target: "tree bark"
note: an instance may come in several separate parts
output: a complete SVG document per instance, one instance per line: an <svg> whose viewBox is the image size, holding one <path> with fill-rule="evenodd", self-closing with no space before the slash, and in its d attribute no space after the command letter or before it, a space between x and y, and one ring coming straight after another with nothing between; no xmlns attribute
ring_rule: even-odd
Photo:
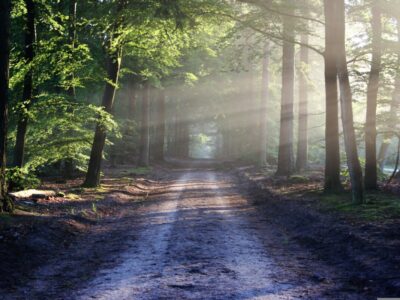
<svg viewBox="0 0 400 300"><path fill-rule="evenodd" d="M143 89L141 119L140 141L139 158L139 163L138 161L139 166L145 167L149 166L150 135L149 137L150 130L149 125L150 101L150 86L148 82L145 82Z"/></svg>
<svg viewBox="0 0 400 300"><path fill-rule="evenodd" d="M345 43L345 5L344 0L337 0L336 3L335 10L337 29L337 43L335 48L336 52L336 62L340 87L340 91L341 111L343 128L345 149L347 158L347 162L350 176L353 202L358 203L364 203L363 179L362 172L359 160L354 128L352 102L352 95L347 65Z"/></svg>
<svg viewBox="0 0 400 300"><path fill-rule="evenodd" d="M269 65L270 47L269 42L266 42L265 47L265 51L263 59L262 82L260 103L259 118L260 130L259 147L259 166L265 166L267 163L267 129L268 131L267 124L267 104L269 96ZM228 146L231 148L231 145Z"/></svg>
<svg viewBox="0 0 400 300"><path fill-rule="evenodd" d="M280 176L288 176L292 174L294 165L293 163L294 159L293 154L293 131L294 111L293 113L294 105L294 64L295 48L294 43L289 41L294 39L294 27L290 18L284 16L284 27L283 32L286 39L283 43L282 70L282 96L281 105L280 128L278 162L278 168L276 174Z"/></svg>
<svg viewBox="0 0 400 300"><path fill-rule="evenodd" d="M35 4L33 0L25 0L25 4L27 11L25 29L25 50L24 57L27 65L29 65L29 69L24 78L24 83L22 99L22 104L23 106L19 114L18 119L16 141L14 152L14 166L21 167L23 166L25 147L25 143L28 124L28 117L25 110L28 110L32 103L33 99L33 75L32 64L35 54L34 49L34 45L36 41L35 14Z"/></svg>
<svg viewBox="0 0 400 300"><path fill-rule="evenodd" d="M154 160L159 162L164 160L164 152L165 130L165 90L160 88L159 93L159 97L157 103L155 126L156 125L155 135L156 134L153 154L154 156Z"/></svg>
<svg viewBox="0 0 400 300"><path fill-rule="evenodd" d="M339 135L339 113L338 96L337 73L335 53L336 37L336 33L334 11L335 5L334 1L328 0L324 0L325 20L325 51L324 55L325 73L325 85L326 105L325 124L326 122L325 133L325 167L324 190L327 193L334 193L342 191L342 187L340 179L340 158Z"/></svg>
<svg viewBox="0 0 400 300"><path fill-rule="evenodd" d="M309 49L305 46L301 46L300 53L300 62L301 68L299 74L299 101L298 132L297 149L296 170L301 171L307 168L308 158L308 92L307 71L309 60ZM306 45L308 44L309 40L308 34L304 33L301 37L301 42Z"/></svg>
<svg viewBox="0 0 400 300"><path fill-rule="evenodd" d="M366 155L365 170L364 185L367 190L377 190L377 164L376 141L377 133L376 124L377 101L379 86L382 56L382 44L381 40L382 36L382 31L381 14L379 4L377 0L374 0L372 5L372 59L367 92L367 106L365 130L365 145Z"/></svg>
<svg viewBox="0 0 400 300"><path fill-rule="evenodd" d="M6 172L6 160L7 142L8 120L9 87L9 67L10 45L10 24L11 4L11 0L2 0L0 3L0 78L0 211L12 212L14 207L12 200L7 195Z"/></svg>
<svg viewBox="0 0 400 300"><path fill-rule="evenodd" d="M106 137L106 130L103 125L99 122L96 127L95 134L90 157L88 169L85 181L83 186L90 187L97 187L100 183L100 179L101 165ZM107 58L107 75L108 81L105 85L105 89L103 95L102 105L107 113L111 113L115 97L116 87L118 80L121 62L121 54L118 50L111 54Z"/></svg>

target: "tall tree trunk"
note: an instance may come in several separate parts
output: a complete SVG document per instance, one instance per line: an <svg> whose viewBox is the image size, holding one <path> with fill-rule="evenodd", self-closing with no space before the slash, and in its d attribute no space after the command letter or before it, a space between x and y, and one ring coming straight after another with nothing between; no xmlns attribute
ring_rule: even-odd
<svg viewBox="0 0 400 300"><path fill-rule="evenodd" d="M308 158L308 92L307 71L309 60L309 49L305 46L301 46L300 53L300 62L299 87L299 105L298 128L297 155L296 164L296 170L301 171L307 168ZM308 34L304 33L301 37L301 42L306 45L308 44L309 40Z"/></svg>
<svg viewBox="0 0 400 300"><path fill-rule="evenodd" d="M122 48L121 44L115 45L112 43L119 40L121 27L123 24L123 17L121 13L125 8L127 4L126 0L118 0L115 13L116 17L112 32L109 34L108 41L108 45L106 51L107 75L107 82L106 80L102 101L102 105L107 113L111 113L115 99L116 87L118 83L119 76L122 58ZM99 120L96 126L94 139L93 143L87 172L85 181L83 185L87 187L97 187L100 183L101 166L106 138L106 130Z"/></svg>
<svg viewBox="0 0 400 300"><path fill-rule="evenodd" d="M265 166L267 163L267 129L268 131L267 124L267 104L269 96L269 65L270 47L269 42L266 42L265 47L265 51L263 59L262 82L260 103L259 118L260 129L259 148L259 166Z"/></svg>
<svg viewBox="0 0 400 300"><path fill-rule="evenodd" d="M394 84L394 88L390 105L389 117L388 122L388 128L395 128L398 123L397 115L399 110L400 102L400 49L397 53L397 66L395 80ZM389 133L384 134L378 157L379 168L383 171L387 155L387 152L389 148L393 134ZM398 43L400 46L400 21L397 19L397 25Z"/></svg>
<svg viewBox="0 0 400 300"><path fill-rule="evenodd" d="M12 200L7 196L6 171L6 161L7 141L8 119L9 86L9 66L10 44L10 24L11 4L11 0L2 0L0 3L0 77L0 211L4 211L11 212L14 207Z"/></svg>
<svg viewBox="0 0 400 300"><path fill-rule="evenodd" d="M141 119L140 143L139 156L139 160L138 165L145 167L149 166L149 161L150 135L149 137L150 131L149 125L150 103L150 86L148 82L145 82L143 89Z"/></svg>
<svg viewBox="0 0 400 300"><path fill-rule="evenodd" d="M88 169L85 181L83 186L90 187L97 187L100 183L100 179L101 165L106 137L106 130L103 125L99 122L96 127L95 134L90 157ZM108 80L105 85L105 89L103 94L102 105L107 113L111 113L115 97L116 87L118 81L120 69L121 61L121 54L120 49L111 54L107 58L107 76Z"/></svg>
<svg viewBox="0 0 400 300"><path fill-rule="evenodd" d="M164 159L164 152L165 130L165 90L160 88L159 93L159 97L157 102L156 117L157 115L155 122L156 122L156 126L155 135L156 133L154 152L153 150L154 159L157 161L163 161Z"/></svg>
<svg viewBox="0 0 400 300"><path fill-rule="evenodd" d="M325 133L325 168L324 191L327 193L333 193L342 191L342 187L340 179L340 158L339 135L339 121L338 117L339 113L338 97L337 74L335 53L336 37L336 27L334 14L335 2L331 0L324 0L325 20L325 51L324 55L325 73L325 85L326 105L325 124L326 122Z"/></svg>
<svg viewBox="0 0 400 300"><path fill-rule="evenodd" d="M345 43L345 5L344 0L337 0L336 2L335 10L337 30L337 43L335 48L336 52L336 62L340 87L340 91L341 111L343 128L345 149L347 158L347 162L350 175L353 202L358 203L364 203L363 179L362 172L359 160L357 147L353 120L352 95L347 65Z"/></svg>
<svg viewBox="0 0 400 300"><path fill-rule="evenodd" d="M284 176L288 176L292 174L294 165L293 160L294 160L293 153L293 142L294 100L294 65L295 47L293 42L289 42L294 39L294 27L292 23L293 21L288 17L284 17L284 27L283 32L286 39L283 43L282 72L282 95L281 106L280 127L278 163L277 175Z"/></svg>
<svg viewBox="0 0 400 300"><path fill-rule="evenodd" d="M373 190L377 189L377 169L376 138L377 134L376 125L377 100L378 94L382 55L382 44L381 40L382 31L381 14L378 0L374 0L372 5L372 57L371 68L368 85L367 98L367 106L365 130L365 143L366 157L365 170L364 185L367 190Z"/></svg>
<svg viewBox="0 0 400 300"><path fill-rule="evenodd" d="M33 76L32 63L35 55L34 46L36 38L35 19L35 4L33 0L25 0L25 4L27 11L25 29L25 51L24 55L26 63L30 67L24 78L24 83L22 101L23 107L18 117L16 141L14 152L14 166L21 167L23 166L25 147L26 134L28 125L28 117L26 111L30 106L33 100Z"/></svg>

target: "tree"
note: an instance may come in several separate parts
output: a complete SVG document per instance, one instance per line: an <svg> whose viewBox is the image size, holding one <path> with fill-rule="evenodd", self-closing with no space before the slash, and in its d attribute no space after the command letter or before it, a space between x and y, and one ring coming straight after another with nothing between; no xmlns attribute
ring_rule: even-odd
<svg viewBox="0 0 400 300"><path fill-rule="evenodd" d="M259 114L260 134L259 141L260 145L259 156L259 165L264 167L267 163L267 133L268 129L267 122L267 104L269 96L269 63L270 47L269 42L265 42L265 52L263 58L261 89L260 107Z"/></svg>
<svg viewBox="0 0 400 300"><path fill-rule="evenodd" d="M294 165L293 148L293 140L294 104L294 63L295 47L293 42L294 38L294 29L293 22L290 18L285 16L283 19L283 34L286 39L283 42L282 69L282 94L281 105L280 128L278 163L278 168L276 174L280 176L288 176L292 174Z"/></svg>
<svg viewBox="0 0 400 300"><path fill-rule="evenodd" d="M344 0L337 0L334 11L337 28L337 41L335 49L336 53L336 64L340 86L340 92L341 110L345 148L347 159L347 163L350 176L353 202L358 203L363 203L364 199L363 182L361 166L359 160L354 127L353 118L352 95L347 64L345 42L345 5Z"/></svg>
<svg viewBox="0 0 400 300"><path fill-rule="evenodd" d="M339 137L339 123L338 119L339 109L338 96L337 75L336 60L335 55L336 36L335 17L334 13L335 7L335 2L330 0L324 0L325 22L325 44L324 61L325 67L324 71L325 75L325 99L326 103L325 124L325 167L324 190L327 193L334 193L342 190L342 186L340 180L340 160Z"/></svg>
<svg viewBox="0 0 400 300"><path fill-rule="evenodd" d="M108 40L106 48L107 80L104 91L102 101L102 105L107 113L111 113L113 107L120 70L122 57L122 50L121 33L123 22L122 14L126 4L127 3L123 0L118 1L115 13L115 22L113 25L113 31L107 35ZM89 162L88 170L85 178L84 186L93 187L100 185L100 180L101 164L103 156L103 151L106 139L106 130L100 119L97 124Z"/></svg>
<svg viewBox="0 0 400 300"><path fill-rule="evenodd" d="M154 160L159 162L164 160L164 152L165 130L165 97L166 97L164 88L160 88L158 91L159 94L156 103L156 118L155 123L156 121L155 128L155 140L153 152L153 156Z"/></svg>
<svg viewBox="0 0 400 300"><path fill-rule="evenodd" d="M376 127L376 122L377 102L379 86L380 73L382 57L382 40L381 42L382 28L380 6L380 1L376 0L373 0L372 7L372 19L371 23L372 27L372 59L367 92L367 105L365 131L365 148L366 154L365 171L364 184L366 189L371 190L377 189L377 166L376 143L377 130Z"/></svg>
<svg viewBox="0 0 400 300"><path fill-rule="evenodd" d="M34 0L24 0L27 12L26 16L25 33L24 57L29 69L24 78L24 84L21 105L21 109L18 120L16 141L14 153L14 165L18 167L22 167L24 158L25 146L25 142L28 124L28 116L27 111L31 105L33 100L33 62L35 55L35 51L34 49L36 41L35 8L35 4Z"/></svg>
<svg viewBox="0 0 400 300"><path fill-rule="evenodd" d="M0 202L0 211L12 212L14 206L12 200L7 195L6 170L6 152L7 148L8 116L9 90L9 67L10 45L10 24L11 4L11 0L4 0L0 2L0 81Z"/></svg>
<svg viewBox="0 0 400 300"><path fill-rule="evenodd" d="M140 136L139 159L138 164L143 167L149 166L149 159L150 141L149 124L150 102L150 85L148 81L146 81L143 87L142 104L141 119Z"/></svg>
<svg viewBox="0 0 400 300"><path fill-rule="evenodd" d="M301 171L307 168L308 152L308 86L307 71L309 60L309 49L305 46L301 46L300 51L299 93L299 103L298 132L297 149L296 170ZM301 40L302 44L307 45L309 41L308 34L304 33L301 36Z"/></svg>

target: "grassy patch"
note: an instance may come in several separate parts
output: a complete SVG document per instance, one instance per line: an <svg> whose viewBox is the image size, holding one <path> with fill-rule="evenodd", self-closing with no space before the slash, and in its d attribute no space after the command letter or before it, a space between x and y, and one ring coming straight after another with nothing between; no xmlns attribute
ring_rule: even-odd
<svg viewBox="0 0 400 300"><path fill-rule="evenodd" d="M70 193L66 194L65 198L71 200L79 200L81 197L78 195L73 193Z"/></svg>
<svg viewBox="0 0 400 300"><path fill-rule="evenodd" d="M125 171L128 175L133 176L141 175L145 175L149 174L152 170L152 168L150 167L136 167L138 168L133 168Z"/></svg>
<svg viewBox="0 0 400 300"><path fill-rule="evenodd" d="M98 194L97 194L92 197L97 201L99 201L104 200L105 196L101 194L100 195Z"/></svg>
<svg viewBox="0 0 400 300"><path fill-rule="evenodd" d="M101 185L95 188L86 188L84 189L85 193L108 193L109 191L109 187L106 187L105 185Z"/></svg>
<svg viewBox="0 0 400 300"><path fill-rule="evenodd" d="M307 177L303 175L293 175L289 177L288 180L289 183L295 183L293 184L300 183L298 184L302 183L306 183L310 182L310 179Z"/></svg>
<svg viewBox="0 0 400 300"><path fill-rule="evenodd" d="M133 179L129 177L123 177L118 180L120 183L125 183L129 184L135 181L133 180L135 179Z"/></svg>
<svg viewBox="0 0 400 300"><path fill-rule="evenodd" d="M358 205L352 203L350 194L324 195L322 197L322 204L328 209L337 211L365 220L380 220L391 219L400 217L400 200L397 196L381 192L375 192L366 194L366 204Z"/></svg>

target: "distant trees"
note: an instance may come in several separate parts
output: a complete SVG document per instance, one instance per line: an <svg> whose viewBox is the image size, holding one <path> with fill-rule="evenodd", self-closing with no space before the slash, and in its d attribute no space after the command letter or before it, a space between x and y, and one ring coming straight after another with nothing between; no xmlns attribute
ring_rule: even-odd
<svg viewBox="0 0 400 300"><path fill-rule="evenodd" d="M265 42L264 52L263 57L262 73L261 82L261 95L260 100L259 121L260 131L259 144L259 162L258 162L261 167L266 166L267 162L267 134L268 130L267 117L268 110L267 108L267 104L269 97L269 82L270 48L270 42Z"/></svg>
<svg viewBox="0 0 400 300"><path fill-rule="evenodd" d="M159 162L164 160L164 146L166 127L165 115L166 115L165 109L166 103L166 96L164 87L163 88L158 89L158 96L156 100L155 111L155 140L153 154L153 159Z"/></svg>
<svg viewBox="0 0 400 300"><path fill-rule="evenodd" d="M329 193L342 191L340 156L339 107L339 98L341 105L341 113L344 142L354 200L360 204L363 200L364 183L367 189L377 189L377 164L376 151L378 91L382 60L382 28L381 11L388 4L377 0L367 1L365 8L371 8L372 16L372 61L370 67L369 79L366 83L367 91L367 109L365 130L366 155L365 178L363 178L358 152L353 112L353 101L352 88L350 84L350 76L358 76L348 72L347 52L345 46L345 5L357 5L353 2L347 3L340 1L324 1L325 22L321 22L318 18L320 12L318 5L304 1L283 3L244 0L240 2L249 4L251 8L248 13L237 14L232 18L236 21L272 42L283 45L282 68L282 93L278 157L277 170L276 174L288 176L293 172L293 116L292 59L292 50L296 44L300 45L300 64L308 65L309 57L308 50L313 49L316 53L323 54L324 63L326 104L325 125L325 175L324 190ZM308 134L307 89L305 74L299 73L299 109L296 164L295 169L301 170L307 167ZM325 51L320 51L318 46L311 45L308 38L310 27L306 27L311 23L325 26ZM268 16L268 20L273 19L281 25L280 30L276 30L269 22L261 19L259 15ZM359 55L364 58L368 55L365 51ZM340 98L338 94L338 81L340 88ZM365 18L366 14L362 16L355 14L360 18ZM360 92L361 82L356 92ZM382 153L388 147L383 146ZM353 59L358 62L359 56ZM300 41L295 38L300 35ZM295 21L299 26L294 27Z"/></svg>
<svg viewBox="0 0 400 300"><path fill-rule="evenodd" d="M391 139L392 139L393 135L392 129L395 128L398 123L398 114L400 106L400 48L395 51L396 55L395 70L394 86L391 97L390 105L389 114L385 128L386 131L383 135L383 140L380 147L378 157L378 163L382 172L386 161ZM400 45L400 21L396 20L396 29L397 41Z"/></svg>
<svg viewBox="0 0 400 300"><path fill-rule="evenodd" d="M142 166L164 159L164 152L186 159L192 152L192 140L208 148L213 139L195 131L202 126L192 125L194 118L214 124L206 130L215 131L219 157L256 163L260 166L274 164L277 175L289 176L325 159L324 191L328 193L342 192L340 154L341 128L355 202L363 202L363 184L366 189L377 189L377 163L383 164L388 152L389 141L396 130L400 90L398 44L395 20L399 17L394 1L368 0L362 7L362 14L344 7L359 6L357 1L313 1L264 1L260 0L220 1L169 1L152 0L141 2L122 0L94 2L72 0L53 2L30 0L20 0L12 11L11 54L11 79L3 78L2 84L11 88L1 99L4 116L1 121L6 123L7 103L11 103L10 141L15 145L7 147L14 159L11 164L29 171L44 165L54 166L62 173L67 164L83 172L88 165L85 186L95 186L100 183L101 165L109 150L115 153L124 142L115 142L120 134L130 137L128 150ZM345 49L345 17L353 18L366 29L362 34L365 44ZM129 74L129 84L143 85L144 97L123 102L124 108L114 105L118 87L124 95L126 85L125 74ZM362 138L361 125L365 125L365 178L362 174L356 137ZM325 82L325 105L319 101L319 90L311 93L316 75ZM314 53L321 54L325 66L307 74L310 65L320 61ZM384 127L378 159L376 151L377 135ZM354 124L354 119L358 122L366 107L365 124ZM298 76L295 76L295 53L299 55ZM325 46L317 35L325 29ZM319 112L311 111L310 103L317 104ZM168 90L168 102L163 87L173 87ZM297 82L299 87L297 95L294 87ZM99 87L105 88L98 94Z"/></svg>
<svg viewBox="0 0 400 300"><path fill-rule="evenodd" d="M150 84L147 80L143 85L142 94L142 101L141 108L142 106L141 115L140 134L140 138L139 159L138 164L143 167L149 167L150 143L150 132L149 134L150 126L150 119L149 121L150 115Z"/></svg>

